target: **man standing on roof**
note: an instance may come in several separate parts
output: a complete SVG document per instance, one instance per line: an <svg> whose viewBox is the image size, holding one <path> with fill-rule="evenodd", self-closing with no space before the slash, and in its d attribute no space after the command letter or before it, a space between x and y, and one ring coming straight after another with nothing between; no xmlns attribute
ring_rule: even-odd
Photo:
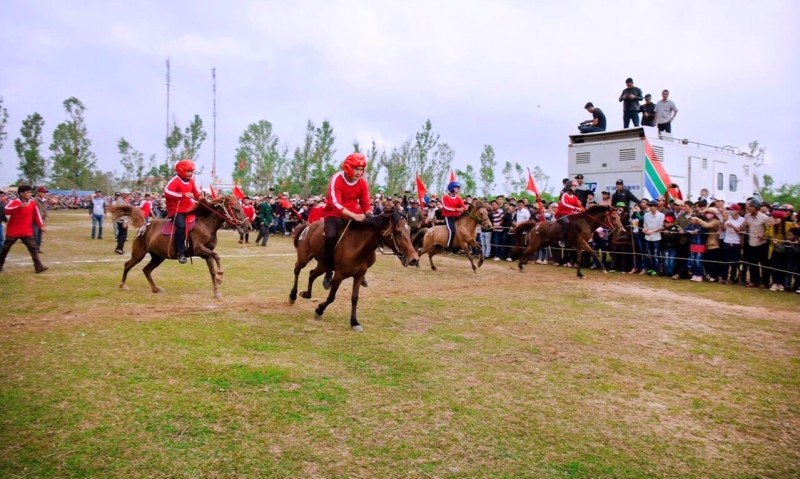
<svg viewBox="0 0 800 479"><path fill-rule="evenodd" d="M671 123L677 115L678 111L673 101L669 100L669 91L665 89L662 92L662 99L656 105L655 114L656 112L656 121L659 133L664 132L671 133Z"/></svg>
<svg viewBox="0 0 800 479"><path fill-rule="evenodd" d="M327 193L327 202L323 211L325 244L324 245L324 253L325 275L323 281L323 287L330 290L334 270L335 248L342 228L347 220L362 222L366 219L366 215L372 213L372 207L370 203L368 184L363 177L367 164L366 157L360 153L352 153L345 158L342 167L342 171L335 173L329 181Z"/></svg>
<svg viewBox="0 0 800 479"><path fill-rule="evenodd" d="M587 102L584 108L593 116L592 120L586 120L579 125L579 131L582 133L602 132L606 130L606 118L601 109L595 107L591 102Z"/></svg>
<svg viewBox="0 0 800 479"><path fill-rule="evenodd" d="M641 89L635 86L632 78L625 79L626 87L622 92L618 100L623 103L623 116L624 128L627 129L631 121L632 120L635 127L639 127L639 115L640 107L639 103L643 98Z"/></svg>
<svg viewBox="0 0 800 479"><path fill-rule="evenodd" d="M176 163L175 167L176 175L166 185L164 191L168 218L173 218L173 238L179 264L187 264L185 253L187 248L186 241L186 214L194 208L195 200L200 197L200 193L194 182L193 175L196 165L189 159L185 159Z"/></svg>

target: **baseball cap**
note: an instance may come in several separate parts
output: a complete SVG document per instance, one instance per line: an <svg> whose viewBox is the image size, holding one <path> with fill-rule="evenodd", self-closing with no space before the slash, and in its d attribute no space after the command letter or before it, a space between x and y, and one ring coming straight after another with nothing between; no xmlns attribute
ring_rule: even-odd
<svg viewBox="0 0 800 479"><path fill-rule="evenodd" d="M585 177L581 174L577 174L575 177L575 179L582 179Z"/></svg>
<svg viewBox="0 0 800 479"><path fill-rule="evenodd" d="M603 195L610 195L610 192L606 190L604 190L600 193Z"/></svg>
<svg viewBox="0 0 800 479"><path fill-rule="evenodd" d="M615 204L615 207L620 207L624 208L626 206L625 202L621 201L620 201Z"/></svg>
<svg viewBox="0 0 800 479"><path fill-rule="evenodd" d="M624 184L623 180L621 179L617 179L616 182L616 184Z"/></svg>
<svg viewBox="0 0 800 479"><path fill-rule="evenodd" d="M627 83L633 83L633 79L630 77L629 77L624 81Z"/></svg>
<svg viewBox="0 0 800 479"><path fill-rule="evenodd" d="M39 193L48 193L48 191L46 187L44 186L39 186L36 191Z"/></svg>

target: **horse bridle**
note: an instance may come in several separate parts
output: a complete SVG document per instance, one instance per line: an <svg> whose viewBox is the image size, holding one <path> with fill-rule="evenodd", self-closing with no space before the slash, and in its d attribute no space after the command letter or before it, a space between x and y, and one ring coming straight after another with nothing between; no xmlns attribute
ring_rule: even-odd
<svg viewBox="0 0 800 479"><path fill-rule="evenodd" d="M222 206L222 210L224 213L224 215L217 212L217 208L213 206L206 202L199 203L205 207L215 215L223 219L225 222L238 230L243 223L235 217L235 215L232 210L232 206L228 205L228 201L223 199Z"/></svg>
<svg viewBox="0 0 800 479"><path fill-rule="evenodd" d="M399 257L403 262L407 256L400 250L395 237L394 226L395 222L405 217L398 212L394 212L386 229L381 232L381 238L385 240L386 236L391 235L393 247L392 248L393 252L390 254ZM384 255L390 255L389 253L385 253L382 248L384 241L378 246L378 251Z"/></svg>

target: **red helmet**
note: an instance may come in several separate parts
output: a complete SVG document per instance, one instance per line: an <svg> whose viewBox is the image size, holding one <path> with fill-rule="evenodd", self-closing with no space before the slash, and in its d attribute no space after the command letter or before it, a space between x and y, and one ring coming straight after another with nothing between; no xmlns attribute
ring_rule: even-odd
<svg viewBox="0 0 800 479"><path fill-rule="evenodd" d="M346 157L342 165L342 169L348 177L353 177L353 168L362 168L366 169L367 161L365 155L358 153L352 153Z"/></svg>
<svg viewBox="0 0 800 479"><path fill-rule="evenodd" d="M188 173L192 173L195 169L195 165L192 161L188 159L184 159L176 163L175 170L178 176L185 180L188 179Z"/></svg>

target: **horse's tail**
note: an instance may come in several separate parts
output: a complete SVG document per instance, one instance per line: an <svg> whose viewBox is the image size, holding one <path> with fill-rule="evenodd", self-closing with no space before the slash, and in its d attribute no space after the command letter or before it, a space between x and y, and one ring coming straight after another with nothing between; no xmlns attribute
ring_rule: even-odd
<svg viewBox="0 0 800 479"><path fill-rule="evenodd" d="M141 227L145 222L144 214L140 208L128 205L120 205L118 206L113 206L109 209L112 214L112 220L116 221L123 217L130 217L131 225L137 228Z"/></svg>
<svg viewBox="0 0 800 479"><path fill-rule="evenodd" d="M301 223L294 228L292 232L293 238L293 242L295 249L297 249L299 245L299 240L300 236L305 229L309 226L309 223Z"/></svg>
<svg viewBox="0 0 800 479"><path fill-rule="evenodd" d="M423 239L429 228L425 227L424 228L420 228L416 234L414 236L412 240L412 244L415 249L418 249L422 247Z"/></svg>

